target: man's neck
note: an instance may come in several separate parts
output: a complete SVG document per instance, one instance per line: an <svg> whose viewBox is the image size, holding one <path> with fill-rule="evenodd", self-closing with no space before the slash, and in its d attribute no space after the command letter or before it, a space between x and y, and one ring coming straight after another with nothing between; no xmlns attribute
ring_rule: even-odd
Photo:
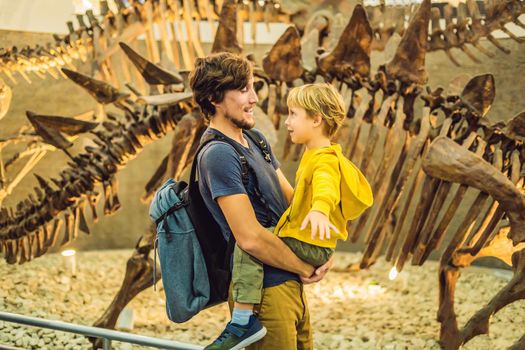
<svg viewBox="0 0 525 350"><path fill-rule="evenodd" d="M233 124L232 122L225 118L221 116L217 115L210 120L209 128L210 127L219 131L228 137L247 147L248 145L242 134L242 129Z"/></svg>

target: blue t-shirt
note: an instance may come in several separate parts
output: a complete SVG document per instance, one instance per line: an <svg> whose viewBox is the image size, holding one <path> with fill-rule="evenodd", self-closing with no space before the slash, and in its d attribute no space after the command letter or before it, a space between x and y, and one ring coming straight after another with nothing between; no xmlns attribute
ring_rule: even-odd
<svg viewBox="0 0 525 350"><path fill-rule="evenodd" d="M249 171L249 179L247 187L243 186L241 164L238 154L232 146L222 141L212 141L202 149L198 157L199 189L207 207L216 221L219 225L224 236L227 240L233 235L221 210L216 201L218 197L237 194L247 194L253 207L257 220L265 227L275 226L287 207L287 202L281 190L278 178L275 170L279 168L279 163L268 145L271 156L271 164L266 161L259 147L251 141L249 137L245 136L250 148L239 145L249 165L253 171ZM278 285L290 279L299 280L296 274L269 266L264 264L264 279L263 284L264 288ZM270 214L270 222L268 222L268 209L256 193L255 176L258 182L260 192L264 194L264 198L267 203ZM224 137L229 138L217 130L209 127L202 136L202 141L213 133ZM267 141L260 132L254 130L262 138Z"/></svg>

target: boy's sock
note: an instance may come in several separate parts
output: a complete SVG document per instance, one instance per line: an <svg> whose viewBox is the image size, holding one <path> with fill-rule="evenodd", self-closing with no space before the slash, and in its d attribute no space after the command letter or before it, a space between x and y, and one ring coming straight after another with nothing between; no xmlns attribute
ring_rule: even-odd
<svg viewBox="0 0 525 350"><path fill-rule="evenodd" d="M242 309L234 308L233 310L231 323L237 324L243 326L248 324L250 319L250 317L253 313L253 310L246 309Z"/></svg>

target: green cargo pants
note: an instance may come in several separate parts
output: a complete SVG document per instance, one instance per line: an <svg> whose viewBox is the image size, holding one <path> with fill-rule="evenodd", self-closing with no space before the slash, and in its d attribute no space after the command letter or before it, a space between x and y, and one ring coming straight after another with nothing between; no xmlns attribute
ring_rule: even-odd
<svg viewBox="0 0 525 350"><path fill-rule="evenodd" d="M258 260L242 250L236 245L234 251L234 255L232 276L233 300L237 302L249 304L259 304L262 296L261 294L263 282L263 270L262 263ZM333 253L335 249L315 246L290 237L281 238L295 254L302 260L316 267L324 265Z"/></svg>

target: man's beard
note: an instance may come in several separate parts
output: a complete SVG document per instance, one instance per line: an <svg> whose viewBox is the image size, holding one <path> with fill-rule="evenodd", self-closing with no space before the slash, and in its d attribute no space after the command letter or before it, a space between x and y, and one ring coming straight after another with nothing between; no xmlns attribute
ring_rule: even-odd
<svg viewBox="0 0 525 350"><path fill-rule="evenodd" d="M237 119L230 114L226 112L225 117L226 119L230 121L237 127L244 130L248 130L254 127L255 125L255 121L250 122L246 120L242 119L241 120Z"/></svg>

